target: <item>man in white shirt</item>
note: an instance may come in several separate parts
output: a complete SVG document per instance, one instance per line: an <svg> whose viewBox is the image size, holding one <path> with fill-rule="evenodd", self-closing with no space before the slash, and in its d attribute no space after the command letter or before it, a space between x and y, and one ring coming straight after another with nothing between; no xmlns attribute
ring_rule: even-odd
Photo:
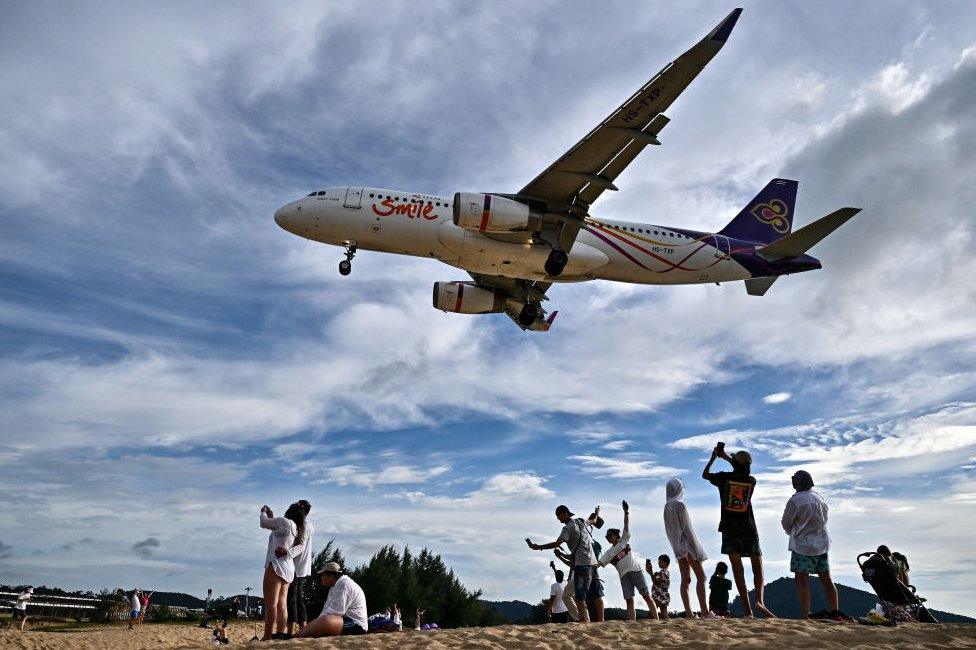
<svg viewBox="0 0 976 650"><path fill-rule="evenodd" d="M627 605L627 620L636 620L636 613L634 603L634 596L635 590L640 593L646 604L651 618L658 619L657 609L651 601L650 594L639 559L632 551L630 544L631 536L629 530L629 505L623 500L624 522L623 533L613 528L607 530L606 539L612 546L600 556L598 564L602 567L611 564L617 569L622 587L623 595Z"/></svg>
<svg viewBox="0 0 976 650"><path fill-rule="evenodd" d="M13 620L20 620L19 629L23 631L27 618L27 604L33 594L33 586L27 586L24 590L19 593L18 597L13 609Z"/></svg>
<svg viewBox="0 0 976 650"><path fill-rule="evenodd" d="M306 625L299 633L299 637L316 637L366 634L368 627L368 619L365 595L360 586L347 576L342 574L342 568L334 561L325 564L319 574L322 585L329 588L329 593L321 615Z"/></svg>
<svg viewBox="0 0 976 650"><path fill-rule="evenodd" d="M300 552L293 558L295 570L295 580L289 585L288 598L288 634L294 634L296 624L299 631L304 628L308 620L304 598L304 578L311 575L312 549L312 540L314 529L308 518L311 507L309 502L303 499L296 503L305 510L305 518L304 538L302 542Z"/></svg>
<svg viewBox="0 0 976 650"><path fill-rule="evenodd" d="M831 579L828 558L830 538L826 528L829 508L820 494L812 490L814 483L809 472L801 470L792 475L792 483L796 492L787 502L781 522L783 529L790 536L791 568L795 575L796 588L802 616L806 618L810 613L810 595L808 575L816 572L823 586L831 615L837 614L839 607L837 590Z"/></svg>
<svg viewBox="0 0 976 650"><path fill-rule="evenodd" d="M547 610L550 620L555 623L567 623L569 619L569 611L564 601L564 573L560 570L555 570L555 578L556 582L551 585L550 593L550 597L547 604Z"/></svg>
<svg viewBox="0 0 976 650"><path fill-rule="evenodd" d="M128 629L133 629L134 623L136 623L139 618L142 608L140 596L140 592L138 589L134 589L131 596L128 599L131 606Z"/></svg>

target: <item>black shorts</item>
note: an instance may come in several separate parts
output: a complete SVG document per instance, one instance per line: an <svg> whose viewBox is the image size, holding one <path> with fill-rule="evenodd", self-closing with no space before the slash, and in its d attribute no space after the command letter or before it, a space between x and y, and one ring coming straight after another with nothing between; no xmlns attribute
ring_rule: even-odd
<svg viewBox="0 0 976 650"><path fill-rule="evenodd" d="M762 555L759 543L758 538L750 539L745 539L735 536L723 533L722 538L721 553L728 555L737 555L749 557L756 557Z"/></svg>
<svg viewBox="0 0 976 650"><path fill-rule="evenodd" d="M13 620L19 620L26 619L27 617L26 609L22 609L14 608L12 611Z"/></svg>
<svg viewBox="0 0 976 650"><path fill-rule="evenodd" d="M343 626L341 632L341 636L365 635L367 631L351 618L344 616L343 619Z"/></svg>
<svg viewBox="0 0 976 650"><path fill-rule="evenodd" d="M569 619L569 613L567 610L566 612L556 613L552 613L552 623L568 623Z"/></svg>
<svg viewBox="0 0 976 650"><path fill-rule="evenodd" d="M303 578L296 576L289 586L287 598L288 623L304 623L308 621L305 602L303 596Z"/></svg>

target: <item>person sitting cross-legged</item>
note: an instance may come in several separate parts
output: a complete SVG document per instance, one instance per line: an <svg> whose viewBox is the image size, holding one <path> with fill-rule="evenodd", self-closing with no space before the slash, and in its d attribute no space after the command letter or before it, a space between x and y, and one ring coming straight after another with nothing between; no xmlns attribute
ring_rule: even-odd
<svg viewBox="0 0 976 650"><path fill-rule="evenodd" d="M307 624L299 633L298 637L316 637L358 635L365 634L368 629L366 600L362 588L348 576L343 574L341 567L336 562L327 562L319 573L322 586L329 587L329 593L321 615Z"/></svg>

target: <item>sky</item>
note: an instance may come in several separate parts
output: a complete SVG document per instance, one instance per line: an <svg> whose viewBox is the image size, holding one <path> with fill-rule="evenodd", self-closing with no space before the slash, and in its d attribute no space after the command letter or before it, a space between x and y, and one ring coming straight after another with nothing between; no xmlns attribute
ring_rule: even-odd
<svg viewBox="0 0 976 650"><path fill-rule="evenodd" d="M741 284L659 287L596 282L552 287L548 297L561 314L549 334L520 332L506 317L443 314L429 304L432 282L465 278L463 272L428 260L360 252L349 278L336 273L343 251L292 236L273 224L273 210L315 189L365 184L442 195L463 191L516 192L668 62L709 32L735 5L710 2L666 3L488 2L6 4L0 24L0 479L7 515L0 520L0 581L92 589L121 586L229 595L260 584L267 536L258 526L259 507L311 501L316 550L332 538L356 565L387 543L431 548L487 599L537 601L548 595L550 555L528 551L523 538L551 542L560 530L552 510L562 502L584 515L599 503L610 525L621 525L621 499L632 503L634 551L646 558L670 552L663 530L664 484L675 475L685 481L688 506L712 568L719 557L718 493L699 476L714 442L752 451L758 486L754 502L768 579L788 574L787 537L778 524L795 469L809 470L830 507L831 567L837 582L863 588L854 557L884 542L909 556L913 581L935 608L976 615L972 540L976 503L976 185L976 7L970 2L807 3L749 1L725 48L669 109L669 126L590 211L595 216L717 231L773 176L799 179L796 227L848 204L864 211L812 251L825 268L779 281L763 298L748 297ZM615 574L605 570L608 603L623 604Z"/></svg>

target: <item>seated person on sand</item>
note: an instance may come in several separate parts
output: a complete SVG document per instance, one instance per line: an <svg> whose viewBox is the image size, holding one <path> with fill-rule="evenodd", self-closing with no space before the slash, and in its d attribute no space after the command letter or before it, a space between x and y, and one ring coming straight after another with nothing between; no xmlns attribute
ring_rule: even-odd
<svg viewBox="0 0 976 650"><path fill-rule="evenodd" d="M329 589L328 596L321 615L309 623L299 633L299 637L315 637L357 635L365 634L368 630L366 601L363 589L348 576L343 575L341 567L336 562L327 562L319 573L321 584Z"/></svg>
<svg viewBox="0 0 976 650"><path fill-rule="evenodd" d="M720 521L719 530L722 534L722 553L728 555L736 585L742 602L745 618L753 618L753 613L745 578L742 560L743 556L749 557L752 567L755 592L755 609L768 618L776 617L765 605L764 592L765 588L762 557L752 503L757 480L750 474L752 458L747 451L739 451L730 456L724 452L724 443L719 442L713 450L710 458L702 473L702 477L718 488L720 496ZM731 464L733 471L710 473L712 466L717 458L722 458Z"/></svg>
<svg viewBox="0 0 976 650"><path fill-rule="evenodd" d="M651 619L658 619L657 609L652 602L646 580L641 569L640 560L632 550L630 543L631 537L629 529L629 507L625 499L622 503L624 515L623 532L613 528L607 530L606 537L611 546L599 559L598 563L601 568L611 564L617 569L623 594L627 608L627 620L636 621L636 612L634 602L634 595L635 591L641 595L645 602Z"/></svg>

